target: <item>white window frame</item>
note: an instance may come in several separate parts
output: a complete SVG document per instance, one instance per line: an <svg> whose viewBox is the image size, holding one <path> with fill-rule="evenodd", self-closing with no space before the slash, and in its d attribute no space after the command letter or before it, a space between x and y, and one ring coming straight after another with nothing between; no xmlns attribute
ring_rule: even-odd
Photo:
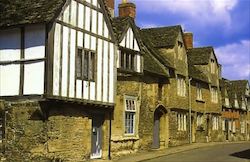
<svg viewBox="0 0 250 162"><path fill-rule="evenodd" d="M135 135L136 133L136 116L138 112L137 107L137 98L132 96L125 96L124 103L124 111L125 109L124 114L124 134L127 135ZM134 102L134 109L129 109L127 106L127 102L130 102L128 101ZM131 121L127 121L126 116L127 118L127 114L128 114L132 115L133 119L132 124ZM132 128L126 128L129 127L132 126ZM129 124L127 123L130 122Z"/></svg>
<svg viewBox="0 0 250 162"><path fill-rule="evenodd" d="M186 85L185 78L180 76L177 76L177 95L180 96L185 97L186 95Z"/></svg>
<svg viewBox="0 0 250 162"><path fill-rule="evenodd" d="M242 121L241 123L240 121L241 129L241 133L245 133L245 126L246 126L244 121Z"/></svg>
<svg viewBox="0 0 250 162"><path fill-rule="evenodd" d="M234 106L235 108L239 108L239 104L236 93L235 95L234 102Z"/></svg>
<svg viewBox="0 0 250 162"><path fill-rule="evenodd" d="M203 119L203 114L197 114L197 127L199 127L203 126L203 121L204 117Z"/></svg>
<svg viewBox="0 0 250 162"><path fill-rule="evenodd" d="M218 92L217 87L211 87L211 101L214 103L218 103Z"/></svg>
<svg viewBox="0 0 250 162"><path fill-rule="evenodd" d="M215 68L215 60L213 59L211 59L211 73L213 74L217 73L214 71L216 71Z"/></svg>
<svg viewBox="0 0 250 162"><path fill-rule="evenodd" d="M187 129L187 115L184 113L177 113L177 130L180 131L186 131Z"/></svg>
<svg viewBox="0 0 250 162"><path fill-rule="evenodd" d="M236 133L236 122L237 121L233 120L232 125L232 132L235 133Z"/></svg>
<svg viewBox="0 0 250 162"><path fill-rule="evenodd" d="M227 119L222 119L222 131L225 131L226 129L225 122L226 124L225 120Z"/></svg>
<svg viewBox="0 0 250 162"><path fill-rule="evenodd" d="M197 96L197 100L202 100L203 99L202 92L202 88L200 83L196 83L196 90Z"/></svg>
<svg viewBox="0 0 250 162"><path fill-rule="evenodd" d="M217 116L213 116L212 119L212 130L219 130L219 117Z"/></svg>

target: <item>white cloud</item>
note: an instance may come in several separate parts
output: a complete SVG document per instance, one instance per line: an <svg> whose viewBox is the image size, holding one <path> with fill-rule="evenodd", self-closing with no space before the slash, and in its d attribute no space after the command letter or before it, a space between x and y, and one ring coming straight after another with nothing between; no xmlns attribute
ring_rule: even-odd
<svg viewBox="0 0 250 162"><path fill-rule="evenodd" d="M246 79L250 80L250 40L242 40L241 42L230 44L220 47L216 48L215 51L219 61L223 66L222 68L224 77L228 78L229 79Z"/></svg>
<svg viewBox="0 0 250 162"><path fill-rule="evenodd" d="M194 24L205 25L225 25L225 27L230 28L231 24L231 16L230 11L232 11L237 4L239 0L152 0L135 0L135 1L140 8L143 9L143 12L150 12L160 13L164 12L167 13L166 11L179 15L183 16L187 21L188 22L197 22Z"/></svg>

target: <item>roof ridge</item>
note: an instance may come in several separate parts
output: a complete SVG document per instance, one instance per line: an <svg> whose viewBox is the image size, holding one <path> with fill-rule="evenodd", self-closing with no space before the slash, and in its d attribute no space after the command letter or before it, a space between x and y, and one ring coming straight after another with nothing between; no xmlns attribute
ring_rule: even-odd
<svg viewBox="0 0 250 162"><path fill-rule="evenodd" d="M145 28L140 29L142 30L155 30L160 29L169 28L180 27L181 29L181 25L173 25L171 26L167 26L157 27Z"/></svg>

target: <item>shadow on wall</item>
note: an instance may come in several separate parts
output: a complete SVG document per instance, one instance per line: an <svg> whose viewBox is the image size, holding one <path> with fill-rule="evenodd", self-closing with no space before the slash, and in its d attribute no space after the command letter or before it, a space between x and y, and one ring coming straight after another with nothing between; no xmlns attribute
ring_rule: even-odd
<svg viewBox="0 0 250 162"><path fill-rule="evenodd" d="M250 159L250 149L246 150L243 151L239 152L237 152L230 155L232 156L244 159Z"/></svg>

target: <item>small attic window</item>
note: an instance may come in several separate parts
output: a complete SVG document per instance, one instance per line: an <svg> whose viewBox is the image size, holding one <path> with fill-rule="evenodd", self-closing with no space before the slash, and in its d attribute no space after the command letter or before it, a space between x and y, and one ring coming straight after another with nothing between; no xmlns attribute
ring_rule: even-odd
<svg viewBox="0 0 250 162"><path fill-rule="evenodd" d="M216 68L215 64L216 66L215 61L214 59L211 59L211 73L214 74L215 74L216 69L215 66Z"/></svg>
<svg viewBox="0 0 250 162"><path fill-rule="evenodd" d="M182 48L183 50L183 43L179 41L178 42L178 59L182 60L183 58L183 53Z"/></svg>

